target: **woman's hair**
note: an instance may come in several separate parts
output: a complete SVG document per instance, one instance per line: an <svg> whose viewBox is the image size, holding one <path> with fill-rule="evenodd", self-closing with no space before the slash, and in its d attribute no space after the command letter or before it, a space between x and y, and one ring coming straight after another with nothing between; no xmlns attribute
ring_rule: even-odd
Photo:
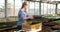
<svg viewBox="0 0 60 32"><path fill-rule="evenodd" d="M21 9L24 8L25 5L27 5L27 2L24 2L22 5Z"/></svg>

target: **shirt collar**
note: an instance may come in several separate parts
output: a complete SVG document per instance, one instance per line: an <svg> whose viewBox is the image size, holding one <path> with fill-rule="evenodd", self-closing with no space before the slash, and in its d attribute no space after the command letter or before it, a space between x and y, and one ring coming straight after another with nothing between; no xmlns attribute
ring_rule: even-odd
<svg viewBox="0 0 60 32"><path fill-rule="evenodd" d="M24 12L26 12L25 9L20 9Z"/></svg>

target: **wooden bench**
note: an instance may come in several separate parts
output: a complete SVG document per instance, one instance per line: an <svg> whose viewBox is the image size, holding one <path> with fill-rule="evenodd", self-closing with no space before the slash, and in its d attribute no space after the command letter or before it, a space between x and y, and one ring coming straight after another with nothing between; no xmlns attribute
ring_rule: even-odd
<svg viewBox="0 0 60 32"><path fill-rule="evenodd" d="M4 30L16 28L18 26L10 26L12 27L2 28L1 27L0 31L3 31Z"/></svg>

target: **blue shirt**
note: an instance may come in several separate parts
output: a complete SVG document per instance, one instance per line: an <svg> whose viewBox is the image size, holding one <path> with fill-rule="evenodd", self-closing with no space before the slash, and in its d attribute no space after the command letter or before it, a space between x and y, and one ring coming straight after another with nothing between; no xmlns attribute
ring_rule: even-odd
<svg viewBox="0 0 60 32"><path fill-rule="evenodd" d="M26 20L23 20L24 17L28 17L28 15L26 11L24 11L21 9L18 14L18 21L17 25L22 25L23 22L24 24Z"/></svg>

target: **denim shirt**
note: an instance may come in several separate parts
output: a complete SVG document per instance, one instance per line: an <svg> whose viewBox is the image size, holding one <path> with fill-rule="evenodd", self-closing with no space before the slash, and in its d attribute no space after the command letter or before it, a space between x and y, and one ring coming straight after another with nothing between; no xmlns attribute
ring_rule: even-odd
<svg viewBox="0 0 60 32"><path fill-rule="evenodd" d="M28 17L28 15L26 11L24 11L21 9L18 14L18 21L17 25L22 25L23 22L24 24L26 20L23 20L23 18Z"/></svg>

